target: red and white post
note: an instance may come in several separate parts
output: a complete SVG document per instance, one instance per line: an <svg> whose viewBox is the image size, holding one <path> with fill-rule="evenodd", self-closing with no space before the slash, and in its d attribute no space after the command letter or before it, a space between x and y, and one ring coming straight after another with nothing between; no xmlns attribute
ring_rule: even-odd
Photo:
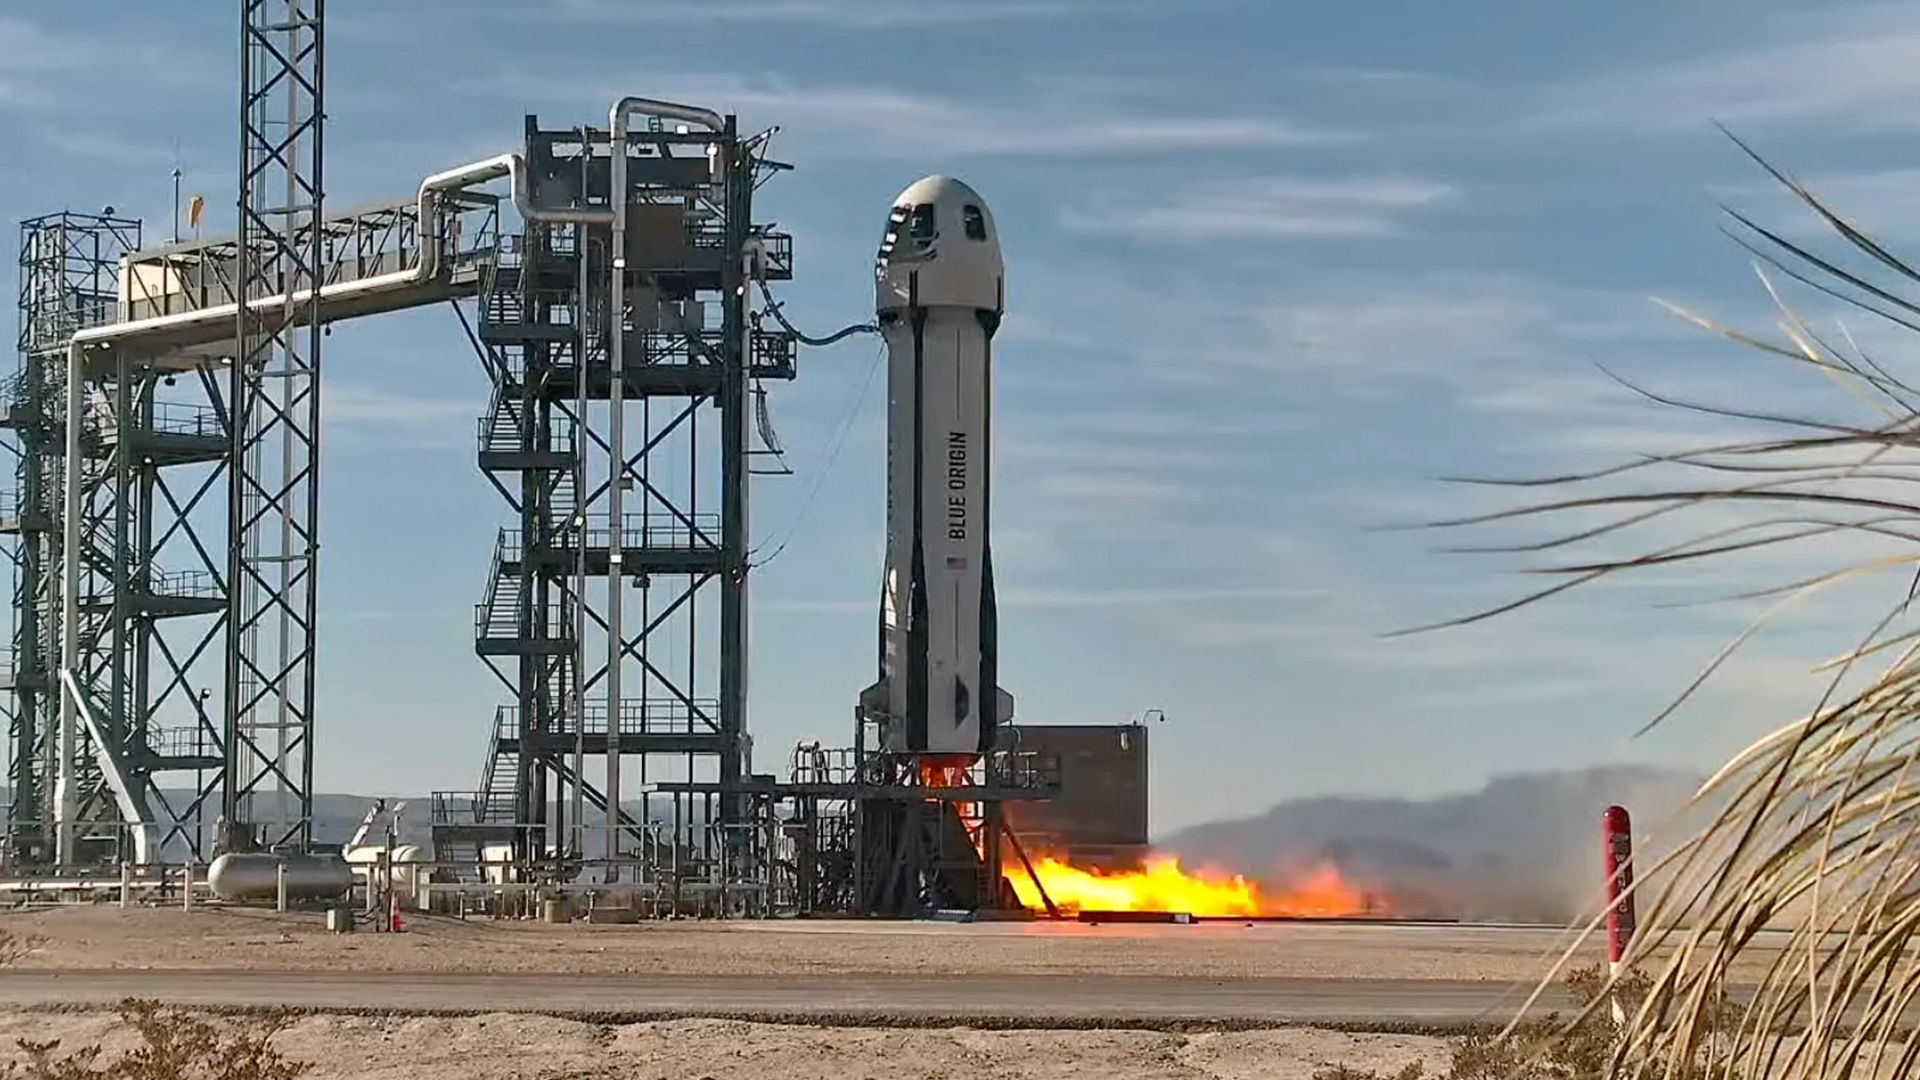
<svg viewBox="0 0 1920 1080"><path fill-rule="evenodd" d="M1631 820L1628 810L1615 804L1607 808L1603 815L1603 858L1607 882L1607 905L1606 924L1610 978L1617 979L1623 972L1625 958L1635 930L1635 900L1631 891L1633 882ZM1616 997L1611 1004L1615 1023L1625 1024L1624 1008Z"/></svg>

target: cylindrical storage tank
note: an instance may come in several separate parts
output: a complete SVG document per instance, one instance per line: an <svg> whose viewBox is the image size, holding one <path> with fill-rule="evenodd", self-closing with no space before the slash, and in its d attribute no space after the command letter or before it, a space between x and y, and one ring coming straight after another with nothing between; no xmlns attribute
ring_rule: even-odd
<svg viewBox="0 0 1920 1080"><path fill-rule="evenodd" d="M250 852L230 852L215 859L208 870L208 884L214 895L224 900L276 900L278 893L279 867L285 864L288 900L333 899L345 894L353 887L354 879L351 866L337 855L280 855Z"/></svg>
<svg viewBox="0 0 1920 1080"><path fill-rule="evenodd" d="M393 892L403 906L418 907L421 893L420 885L428 881L431 868L422 864L430 862L431 858L422 846L413 844L403 844L393 847L391 854ZM369 887L373 884L381 856L388 850L382 845L366 845L346 850L344 858Z"/></svg>
<svg viewBox="0 0 1920 1080"><path fill-rule="evenodd" d="M483 881L489 884L507 884L509 867L513 858L512 844L483 844L481 848L481 865Z"/></svg>
<svg viewBox="0 0 1920 1080"><path fill-rule="evenodd" d="M543 921L549 924L565 924L571 922L571 906L567 898L563 896L546 897L542 903L542 913Z"/></svg>

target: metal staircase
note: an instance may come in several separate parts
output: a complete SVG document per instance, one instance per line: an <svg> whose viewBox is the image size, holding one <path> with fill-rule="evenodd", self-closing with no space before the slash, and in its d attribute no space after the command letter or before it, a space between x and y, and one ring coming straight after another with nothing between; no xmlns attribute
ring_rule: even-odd
<svg viewBox="0 0 1920 1080"><path fill-rule="evenodd" d="M476 607L475 631L476 635L476 649L481 655L512 654L520 643L524 584L514 565L509 562L508 531L502 528L498 534L485 597Z"/></svg>
<svg viewBox="0 0 1920 1080"><path fill-rule="evenodd" d="M519 530L502 529L499 533L485 597L475 608L475 650L481 657L549 656L569 653L574 646L565 604L554 599L538 604L527 597L528 577L524 563L525 555Z"/></svg>
<svg viewBox="0 0 1920 1080"><path fill-rule="evenodd" d="M522 449L522 423L520 402L501 393L501 387L496 384L486 414L479 422L479 452L485 462L490 455L502 455L516 453Z"/></svg>
<svg viewBox="0 0 1920 1080"><path fill-rule="evenodd" d="M515 795L519 763L517 707L505 704L496 710L494 729L483 768L481 789L470 792L434 792L430 799L430 819L435 859L456 882L475 884L484 880L485 847L494 844L511 844L516 834Z"/></svg>
<svg viewBox="0 0 1920 1080"><path fill-rule="evenodd" d="M483 773L482 786L475 803L475 817L478 822L513 824L515 812L515 794L520 757L518 744L519 730L517 705L502 705L497 708L493 735Z"/></svg>
<svg viewBox="0 0 1920 1080"><path fill-rule="evenodd" d="M552 372L577 356L579 331L569 301L577 284L577 261L572 249L544 234L533 239L534 252L520 238L502 245L480 273L476 334L492 387L485 413L477 420L475 451L481 471L508 501L517 520L498 532L486 590L475 610L475 649L517 693L517 700L498 708L478 790L471 795L472 831L509 836L522 860L543 858L555 844L535 834L557 792L544 781L525 791L529 769L551 775L553 747L567 725L560 707L561 689L569 684L578 654L560 538L575 516L580 459L575 438L576 417L552 404Z"/></svg>

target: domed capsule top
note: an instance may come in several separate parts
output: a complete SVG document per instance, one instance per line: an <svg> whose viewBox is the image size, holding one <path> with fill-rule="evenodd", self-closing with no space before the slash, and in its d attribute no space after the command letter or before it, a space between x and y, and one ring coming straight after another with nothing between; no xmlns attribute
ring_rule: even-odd
<svg viewBox="0 0 1920 1080"><path fill-rule="evenodd" d="M1004 269L995 221L984 200L967 184L946 176L931 176L913 183L898 196L891 208L876 262L876 308L881 312L906 308L916 302L922 307L951 306L998 312L1002 310Z"/></svg>

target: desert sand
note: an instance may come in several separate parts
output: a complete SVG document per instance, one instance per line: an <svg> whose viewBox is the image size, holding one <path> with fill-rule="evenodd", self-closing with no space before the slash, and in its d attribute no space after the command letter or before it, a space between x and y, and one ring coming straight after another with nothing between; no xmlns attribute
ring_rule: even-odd
<svg viewBox="0 0 1920 1080"><path fill-rule="evenodd" d="M1128 1031L997 1031L800 1027L694 1020L606 1027L532 1015L497 1014L462 1018L370 1018L318 1016L302 1018L276 1037L275 1046L289 1058L315 1064L309 1080L356 1080L402 1076L415 1080L546 1080L550 1078L646 1078L650 1080L997 1080L1014 1077L1187 1078L1247 1078L1308 1080L1317 1068L1336 1064L1393 1071L1415 1060L1443 1066L1448 1050L1443 1040L1417 1036L1346 1034L1308 1030L1174 1034ZM131 1046L104 1013L33 1014L0 1014L0 1047L11 1051L17 1038L61 1039L65 1045Z"/></svg>
<svg viewBox="0 0 1920 1080"><path fill-rule="evenodd" d="M33 943L11 966L21 971L197 971L462 973L863 975L1141 975L1252 979L1538 980L1572 939L1563 932L1443 926L1369 930L1310 924L1115 925L678 922L607 926L413 916L402 933L327 934L318 914L204 906L191 911L97 906L0 912L0 930ZM534 1001L526 1013L471 1016L303 1015L275 1043L291 1057L315 1063L315 1080L402 1075L418 1080L460 1077L813 1078L832 1080L1101 1076L1309 1078L1317 1068L1336 1065L1392 1073L1414 1061L1443 1067L1449 1044L1434 1037L1295 1029L1240 1031L1046 1030L793 1026L715 1019L607 1025L540 1015ZM12 1053L17 1037L115 1045L110 1013L0 1011L0 1053ZM1583 964L1601 959L1597 942L1579 951Z"/></svg>

